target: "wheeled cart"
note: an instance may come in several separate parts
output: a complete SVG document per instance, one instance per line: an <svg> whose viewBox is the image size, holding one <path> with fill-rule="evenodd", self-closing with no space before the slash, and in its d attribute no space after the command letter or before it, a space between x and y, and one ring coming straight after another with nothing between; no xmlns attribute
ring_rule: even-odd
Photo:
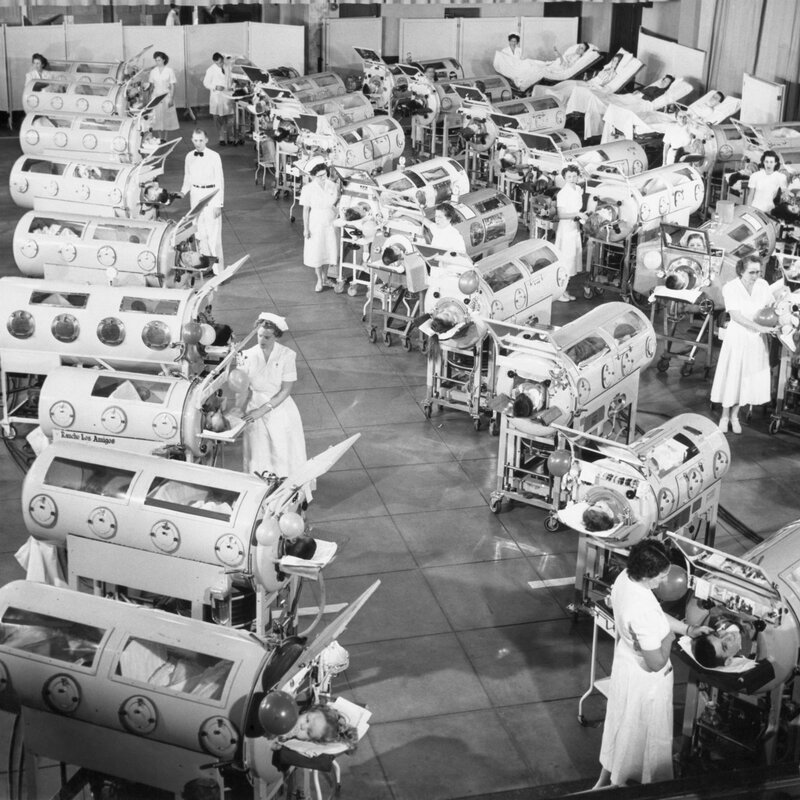
<svg viewBox="0 0 800 800"><path fill-rule="evenodd" d="M583 710L585 701L596 691L607 698L609 685L611 678L607 677L598 678L597 674L598 652L598 633L601 631L607 634L613 639L615 638L615 626L613 616L609 611L598 603L591 602L583 606L580 610L593 617L593 624L590 669L589 687L586 692L580 697L578 705L578 721L583 726L589 725Z"/></svg>
<svg viewBox="0 0 800 800"><path fill-rule="evenodd" d="M656 365L657 371L663 373L667 371L673 358L681 362L680 374L686 378L693 373L698 351L702 352L704 378L708 380L713 364L715 306L709 297L700 296L694 301L681 300L659 292L669 292L658 286L651 300L651 313L650 318L658 338L664 343L664 348ZM662 325L660 334L655 320L661 313ZM678 350L673 349L674 345L685 348Z"/></svg>
<svg viewBox="0 0 800 800"><path fill-rule="evenodd" d="M776 405L769 424L769 433L774 435L788 425L800 427L800 366L793 333L780 336L782 346L778 370ZM791 314L795 320L800 314L800 257L781 254L779 260L785 283L791 293L778 304L780 311Z"/></svg>
<svg viewBox="0 0 800 800"><path fill-rule="evenodd" d="M631 235L616 243L590 237L586 238L585 272L589 273L583 288L585 298L589 299L593 296L602 296L607 291L618 294L623 301L630 302L633 296L632 287L633 271L631 265L631 254L636 248Z"/></svg>
<svg viewBox="0 0 800 800"><path fill-rule="evenodd" d="M420 343L420 348L424 350L424 338L415 325L420 314L427 284L427 268L422 257L416 260L406 259L395 266L367 262L366 267L369 273L369 281L362 319L367 322L369 340L374 343L378 341L380 325L382 342L387 346L391 346L396 336L407 351L413 349L412 337L416 328Z"/></svg>
<svg viewBox="0 0 800 800"><path fill-rule="evenodd" d="M544 522L544 528L552 533L561 527L556 512L567 498L562 488L563 479L551 473L548 467L548 458L557 449L565 447L563 437L552 429L541 426L541 436L517 429L514 419L501 414L500 451L498 455L497 488L490 496L490 508L493 513L499 513L504 500L513 500L547 509L551 512Z"/></svg>
<svg viewBox="0 0 800 800"><path fill-rule="evenodd" d="M489 404L494 397L496 359L494 358L495 344L493 337L485 336L472 347L460 347L448 346L448 341L441 342L437 348L428 348L427 379L428 394L423 404L424 414L430 419L434 406L467 412L472 418L475 430L480 430L486 416L490 415L489 428L491 435L499 433L499 421Z"/></svg>

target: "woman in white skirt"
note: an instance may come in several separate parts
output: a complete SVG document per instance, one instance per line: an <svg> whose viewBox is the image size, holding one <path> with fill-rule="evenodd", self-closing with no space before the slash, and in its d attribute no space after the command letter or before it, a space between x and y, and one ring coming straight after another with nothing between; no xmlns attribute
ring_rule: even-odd
<svg viewBox="0 0 800 800"><path fill-rule="evenodd" d="M153 55L156 66L150 71L149 80L153 97L164 94L164 99L153 109L152 129L155 136L163 140L167 140L167 132L180 129L176 110L174 104L174 92L177 81L174 70L168 66L169 58L163 51L156 51Z"/></svg>
<svg viewBox="0 0 800 800"><path fill-rule="evenodd" d="M298 470L307 460L303 426L299 411L290 394L297 377L295 352L276 342L288 328L285 318L266 312L258 316L257 344L243 352L240 368L249 376L249 391L236 396L236 406L244 411L244 419L247 423L244 433L244 471L249 474L273 473L279 477L285 477ZM310 501L313 484L306 487L306 498Z"/></svg>
<svg viewBox="0 0 800 800"><path fill-rule="evenodd" d="M723 405L719 426L724 433L730 429L737 435L742 431L738 415L740 406L744 404L761 405L771 400L771 379L766 335L774 330L754 322L754 318L761 309L774 304L775 299L768 283L761 278L762 264L756 256L749 256L739 262L736 268L737 277L723 286L725 307L730 316L730 321L726 329L716 368L711 393L711 402Z"/></svg>
<svg viewBox="0 0 800 800"><path fill-rule="evenodd" d="M582 256L582 237L579 221L585 221L586 215L582 212L584 192L578 183L580 172L576 166L570 165L561 170L565 183L556 196L556 208L559 221L556 232L555 244L561 258L560 263L565 269L569 277L575 276L581 268ZM562 302L575 301L575 296L566 291L556 300Z"/></svg>
<svg viewBox="0 0 800 800"><path fill-rule="evenodd" d="M328 166L322 160L307 169L312 178L301 190L299 202L303 207L304 241L303 264L315 270L317 277L315 292L321 292L325 286L333 285L327 279L329 266L338 264L339 253L336 229L334 225L337 214L336 208L339 197L339 189L336 183L328 179Z"/></svg>
<svg viewBox="0 0 800 800"><path fill-rule="evenodd" d="M631 780L643 784L672 778L673 706L673 672L670 660L671 646L676 634L696 637L713 631L707 626L689 625L664 613L653 592L667 577L671 563L662 543L647 538L632 546L626 568L614 582L610 597L614 615L616 642L608 692L608 702L600 752L601 774L594 790L610 785L623 786Z"/></svg>

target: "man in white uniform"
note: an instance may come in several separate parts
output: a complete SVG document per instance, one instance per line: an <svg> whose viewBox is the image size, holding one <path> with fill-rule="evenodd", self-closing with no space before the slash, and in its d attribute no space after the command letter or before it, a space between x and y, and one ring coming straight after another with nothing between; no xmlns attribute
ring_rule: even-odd
<svg viewBox="0 0 800 800"><path fill-rule="evenodd" d="M170 3L170 10L167 16L166 21L166 26L177 26L181 25L180 20L179 12L175 3Z"/></svg>
<svg viewBox="0 0 800 800"><path fill-rule="evenodd" d="M214 273L218 275L222 268L223 260L221 232L222 224L222 212L224 201L224 178L220 156L215 152L207 148L208 139L205 132L198 128L192 133L192 143L195 149L186 155L184 179L181 191L181 197L189 193L192 209L206 197L216 191L215 195L199 215L197 221L197 238L201 254L215 257L217 261L214 265Z"/></svg>
<svg viewBox="0 0 800 800"><path fill-rule="evenodd" d="M212 55L212 63L207 70L204 76L203 83L204 87L209 90L209 111L215 121L220 146L226 146L231 135L231 127L233 111L233 102L231 95L230 57L224 58L218 51Z"/></svg>

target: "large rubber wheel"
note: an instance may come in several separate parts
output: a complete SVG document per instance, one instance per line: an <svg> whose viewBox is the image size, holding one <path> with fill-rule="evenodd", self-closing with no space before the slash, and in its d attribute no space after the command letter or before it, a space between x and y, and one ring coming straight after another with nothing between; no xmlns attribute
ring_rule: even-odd
<svg viewBox="0 0 800 800"><path fill-rule="evenodd" d="M555 532L559 530L561 526L561 523L555 515L550 515L544 520L544 525L545 529L549 532Z"/></svg>
<svg viewBox="0 0 800 800"><path fill-rule="evenodd" d="M334 293L338 294L342 294L345 290L346 285L344 281L337 281L334 286Z"/></svg>
<svg viewBox="0 0 800 800"><path fill-rule="evenodd" d="M663 373L667 371L669 367L669 359L661 358L657 363L656 368L658 372Z"/></svg>
<svg viewBox="0 0 800 800"><path fill-rule="evenodd" d="M354 297L357 295L358 291L356 286L352 285L350 285L347 289L347 295L350 297Z"/></svg>
<svg viewBox="0 0 800 800"><path fill-rule="evenodd" d="M584 298L588 300L592 299L594 292L591 286L583 286L583 292Z"/></svg>
<svg viewBox="0 0 800 800"><path fill-rule="evenodd" d="M499 513L502 507L502 498L494 497L490 499L489 506L492 513L497 514Z"/></svg>

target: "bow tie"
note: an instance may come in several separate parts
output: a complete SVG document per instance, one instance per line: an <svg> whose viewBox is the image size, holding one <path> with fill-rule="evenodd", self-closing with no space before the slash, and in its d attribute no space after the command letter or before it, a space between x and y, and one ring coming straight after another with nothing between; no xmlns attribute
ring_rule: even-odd
<svg viewBox="0 0 800 800"><path fill-rule="evenodd" d="M204 152L194 151L193 155L197 157L202 157L204 156Z"/></svg>

